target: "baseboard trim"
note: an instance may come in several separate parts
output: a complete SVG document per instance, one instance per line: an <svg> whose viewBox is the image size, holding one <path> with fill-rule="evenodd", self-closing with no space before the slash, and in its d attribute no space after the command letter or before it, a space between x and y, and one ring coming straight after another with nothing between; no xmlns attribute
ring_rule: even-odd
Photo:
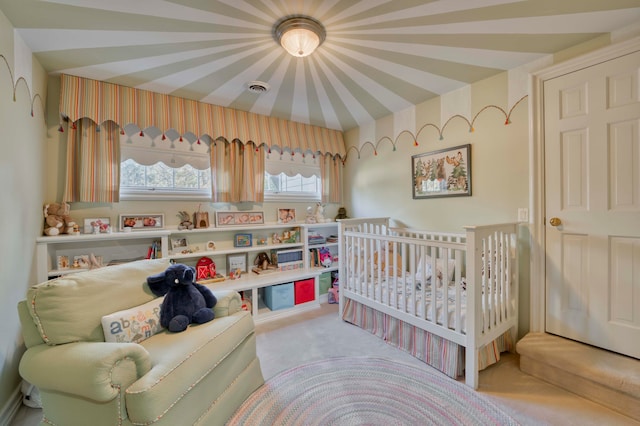
<svg viewBox="0 0 640 426"><path fill-rule="evenodd" d="M17 414L22 402L22 394L19 385L14 391L11 396L1 409L0 414L0 426L9 426L11 422Z"/></svg>

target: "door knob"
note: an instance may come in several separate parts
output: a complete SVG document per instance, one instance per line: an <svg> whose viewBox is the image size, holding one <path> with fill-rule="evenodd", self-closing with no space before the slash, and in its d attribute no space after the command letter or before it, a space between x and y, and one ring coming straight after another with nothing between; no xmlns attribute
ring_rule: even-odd
<svg viewBox="0 0 640 426"><path fill-rule="evenodd" d="M552 217L549 222L551 226L556 227L560 225L562 223L560 219L556 217Z"/></svg>

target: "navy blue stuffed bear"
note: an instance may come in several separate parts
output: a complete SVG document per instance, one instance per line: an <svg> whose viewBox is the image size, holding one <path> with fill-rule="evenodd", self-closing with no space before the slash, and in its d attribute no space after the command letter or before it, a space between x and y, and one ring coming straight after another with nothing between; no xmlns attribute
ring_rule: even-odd
<svg viewBox="0 0 640 426"><path fill-rule="evenodd" d="M157 296L165 296L160 313L160 324L172 332L180 332L185 330L190 323L202 324L214 319L213 308L217 302L215 295L206 287L195 282L195 268L182 264L171 264L164 272L147 277L147 282L152 292Z"/></svg>

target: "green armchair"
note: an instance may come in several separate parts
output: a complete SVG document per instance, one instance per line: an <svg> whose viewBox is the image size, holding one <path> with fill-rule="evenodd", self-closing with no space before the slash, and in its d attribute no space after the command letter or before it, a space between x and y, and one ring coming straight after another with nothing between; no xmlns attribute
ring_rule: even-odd
<svg viewBox="0 0 640 426"><path fill-rule="evenodd" d="M38 387L43 405L43 424L78 425L181 425L192 424L211 425L224 424L250 394L264 383L256 350L253 320L248 312L241 310L240 295L231 291L217 291L211 286L218 300L213 321L203 324L189 326L185 332L175 333L142 327L136 331L137 343L118 337L118 341L107 342L103 318L159 302L146 285L146 277L165 270L169 263L165 260L144 260L66 276L33 286L28 290L27 299L19 303L18 308L27 349L20 362L20 374L27 381Z"/></svg>

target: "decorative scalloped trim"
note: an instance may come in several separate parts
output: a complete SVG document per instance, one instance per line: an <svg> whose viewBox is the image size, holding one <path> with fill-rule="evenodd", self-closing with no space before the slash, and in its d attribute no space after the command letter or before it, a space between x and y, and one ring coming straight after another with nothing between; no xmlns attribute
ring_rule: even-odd
<svg viewBox="0 0 640 426"><path fill-rule="evenodd" d="M504 109L496 105L488 105L480 109L471 120L459 114L449 117L441 129L437 124L431 123L426 123L419 129L415 135L410 130L403 130L396 136L395 140L387 136L383 136L376 142L367 141L361 144L359 148L354 146L349 147L346 152L343 164L344 165L348 158L352 150L356 152L359 160L364 148L369 148L373 150L373 154L377 156L380 144L384 142L389 142L392 146L392 151L396 151L398 143L398 139L404 134L410 135L414 146L419 146L418 139L423 130L431 127L436 131L440 140L444 140L444 132L452 120L456 119L460 119L466 122L469 128L470 133L475 131L474 123L482 113L490 109L496 109L502 112L505 118L504 125L511 125L511 116L515 108L524 100L529 96L526 95L521 98L510 108L508 112Z"/></svg>
<svg viewBox="0 0 640 426"><path fill-rule="evenodd" d="M32 91L27 82L25 78L21 76L16 79L9 63L6 57L2 54L0 54L0 57L6 66L11 78L13 89L13 101L16 102L17 85L22 81L26 87L30 97L31 108L30 113L33 118L34 116L34 105L36 100L39 100L40 105L42 109L42 113L44 116L44 108L42 96L39 94L32 95Z"/></svg>

